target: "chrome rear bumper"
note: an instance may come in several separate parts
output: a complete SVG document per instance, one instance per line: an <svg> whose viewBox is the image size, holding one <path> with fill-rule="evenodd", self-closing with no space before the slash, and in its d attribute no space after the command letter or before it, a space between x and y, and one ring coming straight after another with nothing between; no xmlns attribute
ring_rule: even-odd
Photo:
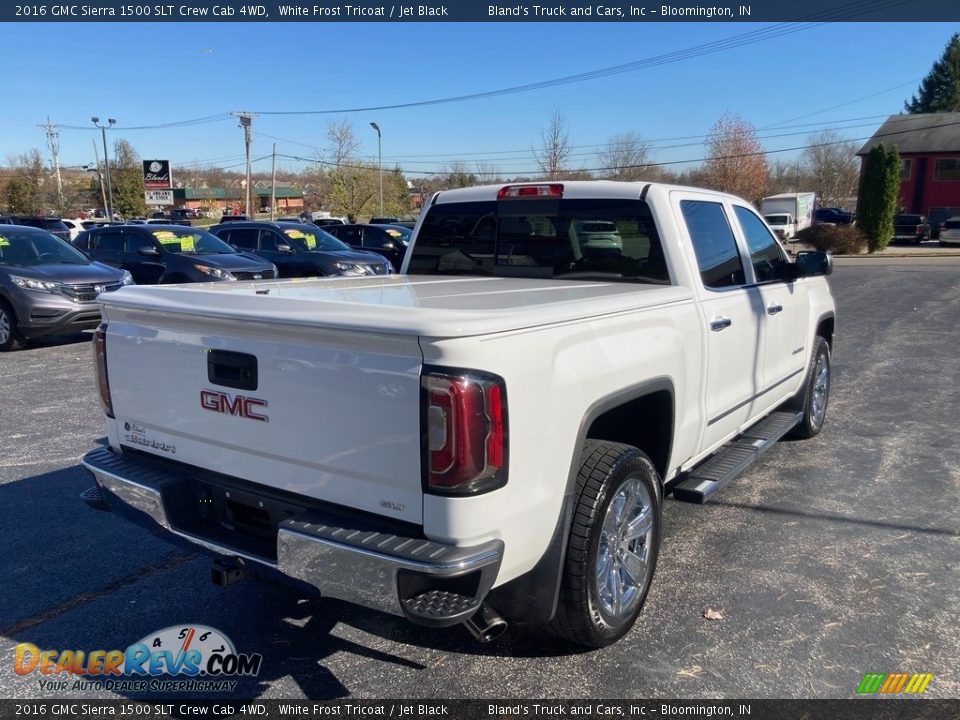
<svg viewBox="0 0 960 720"><path fill-rule="evenodd" d="M99 447L82 458L82 465L92 473L102 493L102 500L109 509L145 526L165 532L215 555L242 559L247 564L254 563L311 586L321 594L401 616L423 624L443 627L464 621L471 613L424 617L411 608L411 600L428 591L449 591L478 606L494 584L503 553L503 541L493 540L477 546L457 547L417 537L405 536L372 528L368 518L364 524L345 521L343 514L327 513L314 507L277 524L275 559L246 551L221 538L215 539L182 527L170 505L182 507L185 501L182 491L187 480L181 472L148 460Z"/></svg>

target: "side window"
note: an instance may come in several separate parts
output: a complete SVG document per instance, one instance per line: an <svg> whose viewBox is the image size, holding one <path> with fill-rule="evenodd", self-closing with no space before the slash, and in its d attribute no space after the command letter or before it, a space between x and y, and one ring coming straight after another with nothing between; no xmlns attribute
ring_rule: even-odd
<svg viewBox="0 0 960 720"><path fill-rule="evenodd" d="M221 236L221 239L243 250L257 250L258 230L255 229L233 229ZM264 249L268 249L265 244Z"/></svg>
<svg viewBox="0 0 960 720"><path fill-rule="evenodd" d="M343 227L341 228L336 228L336 237L345 243L359 246L362 242L362 232L361 228L355 227Z"/></svg>
<svg viewBox="0 0 960 720"><path fill-rule="evenodd" d="M157 248L150 236L135 232L133 233L125 233L125 250L129 253L137 253L144 248Z"/></svg>
<svg viewBox="0 0 960 720"><path fill-rule="evenodd" d="M776 280L780 278L779 270L787 261L781 248L776 240L760 219L748 208L741 206L734 206L735 213L745 236L755 276L756 283L765 282Z"/></svg>
<svg viewBox="0 0 960 720"><path fill-rule="evenodd" d="M281 244L292 246L294 245L287 238L282 236L277 233L268 230L260 231L260 246L263 251L278 251L278 245Z"/></svg>
<svg viewBox="0 0 960 720"><path fill-rule="evenodd" d="M734 236L732 232L722 205L716 202L687 200L682 200L681 210L691 238L704 287L719 288L737 286L745 283L745 274Z"/></svg>
<svg viewBox="0 0 960 720"><path fill-rule="evenodd" d="M386 232L378 228L370 227L364 228L362 247L382 248L386 242L391 239ZM345 240L349 243L351 241Z"/></svg>
<svg viewBox="0 0 960 720"><path fill-rule="evenodd" d="M106 232L96 235L91 242L92 247L97 250L105 252L114 252L118 253L122 250L123 242L123 235L119 232Z"/></svg>

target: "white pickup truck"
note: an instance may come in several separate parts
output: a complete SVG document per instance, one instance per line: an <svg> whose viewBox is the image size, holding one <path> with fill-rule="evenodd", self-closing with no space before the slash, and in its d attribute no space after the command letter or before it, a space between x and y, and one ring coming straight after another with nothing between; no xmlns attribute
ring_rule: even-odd
<svg viewBox="0 0 960 720"><path fill-rule="evenodd" d="M399 276L126 287L103 297L103 321L94 341L100 395L107 417L108 446L89 452L82 461L97 480L84 499L214 555L214 581L224 585L251 573L274 575L307 589L436 627L464 624L482 641L505 629L507 617L542 622L572 642L598 648L628 633L649 590L661 539L663 493L702 502L785 434L813 437L823 425L829 392L835 306L825 277L833 267L826 253L798 253L794 263L749 203L717 192L654 184L597 181L492 186L439 192L422 212Z"/></svg>

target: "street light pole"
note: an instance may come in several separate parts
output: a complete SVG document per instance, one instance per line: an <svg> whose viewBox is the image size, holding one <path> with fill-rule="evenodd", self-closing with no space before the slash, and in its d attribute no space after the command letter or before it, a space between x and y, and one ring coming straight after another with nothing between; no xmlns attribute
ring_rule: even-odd
<svg viewBox="0 0 960 720"><path fill-rule="evenodd" d="M106 210L108 220L112 222L114 220L113 203L113 198L109 164L109 159L105 132L106 128L115 125L116 120L112 118L108 118L108 125L99 125L99 117L93 116L91 120L95 126L100 128L102 132L102 136L104 155L105 172L106 188L108 203Z"/></svg>
<svg viewBox="0 0 960 720"><path fill-rule="evenodd" d="M371 122L370 125L377 132L378 138L378 163L379 185L379 212L382 217L384 213L383 200L383 184L382 161L382 137L380 128L376 122Z"/></svg>

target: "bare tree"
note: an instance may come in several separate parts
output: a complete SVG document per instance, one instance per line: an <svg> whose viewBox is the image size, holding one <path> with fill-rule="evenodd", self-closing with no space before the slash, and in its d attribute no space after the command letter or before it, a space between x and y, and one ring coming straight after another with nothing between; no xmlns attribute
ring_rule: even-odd
<svg viewBox="0 0 960 720"><path fill-rule="evenodd" d="M805 171L812 185L808 189L816 191L821 206L841 205L844 199L857 195L860 173L860 163L856 154L858 147L855 142L844 140L833 130L825 130L808 137L808 146L801 155Z"/></svg>
<svg viewBox="0 0 960 720"><path fill-rule="evenodd" d="M765 194L768 178L768 161L753 126L739 115L727 113L715 123L705 144L708 156L703 168L704 178L709 187L736 195L752 201L757 201Z"/></svg>
<svg viewBox="0 0 960 720"><path fill-rule="evenodd" d="M544 175L549 179L555 179L566 170L566 164L571 152L571 144L564 117L560 114L559 109L555 108L552 115L549 127L540 129L541 143L540 147L533 150L536 161Z"/></svg>
<svg viewBox="0 0 960 720"><path fill-rule="evenodd" d="M483 183L494 183L500 181L501 177L500 167L498 165L484 161L476 161L474 164L475 172L478 177L478 182Z"/></svg>
<svg viewBox="0 0 960 720"><path fill-rule="evenodd" d="M468 187L474 185L478 184L478 180L477 175L469 171L468 167L464 161L453 161L443 165L441 170L440 179L445 189Z"/></svg>
<svg viewBox="0 0 960 720"><path fill-rule="evenodd" d="M7 157L10 170L3 194L3 201L11 212L27 214L38 213L55 204L55 194L48 180L45 166L40 151L36 148L32 148L22 155Z"/></svg>
<svg viewBox="0 0 960 720"><path fill-rule="evenodd" d="M355 157L360 145L354 134L353 126L347 118L339 121L328 121L327 136L331 144L332 162L337 170L349 160Z"/></svg>
<svg viewBox="0 0 960 720"><path fill-rule="evenodd" d="M649 178L653 168L649 165L650 159L649 144L643 141L637 133L633 131L614 136L608 143L605 150L598 152L597 156L601 169L602 176L612 180L632 181Z"/></svg>
<svg viewBox="0 0 960 720"><path fill-rule="evenodd" d="M774 194L790 192L797 192L809 189L806 182L807 176L799 161L788 162L777 158L769 167L769 174L767 190L768 194Z"/></svg>

